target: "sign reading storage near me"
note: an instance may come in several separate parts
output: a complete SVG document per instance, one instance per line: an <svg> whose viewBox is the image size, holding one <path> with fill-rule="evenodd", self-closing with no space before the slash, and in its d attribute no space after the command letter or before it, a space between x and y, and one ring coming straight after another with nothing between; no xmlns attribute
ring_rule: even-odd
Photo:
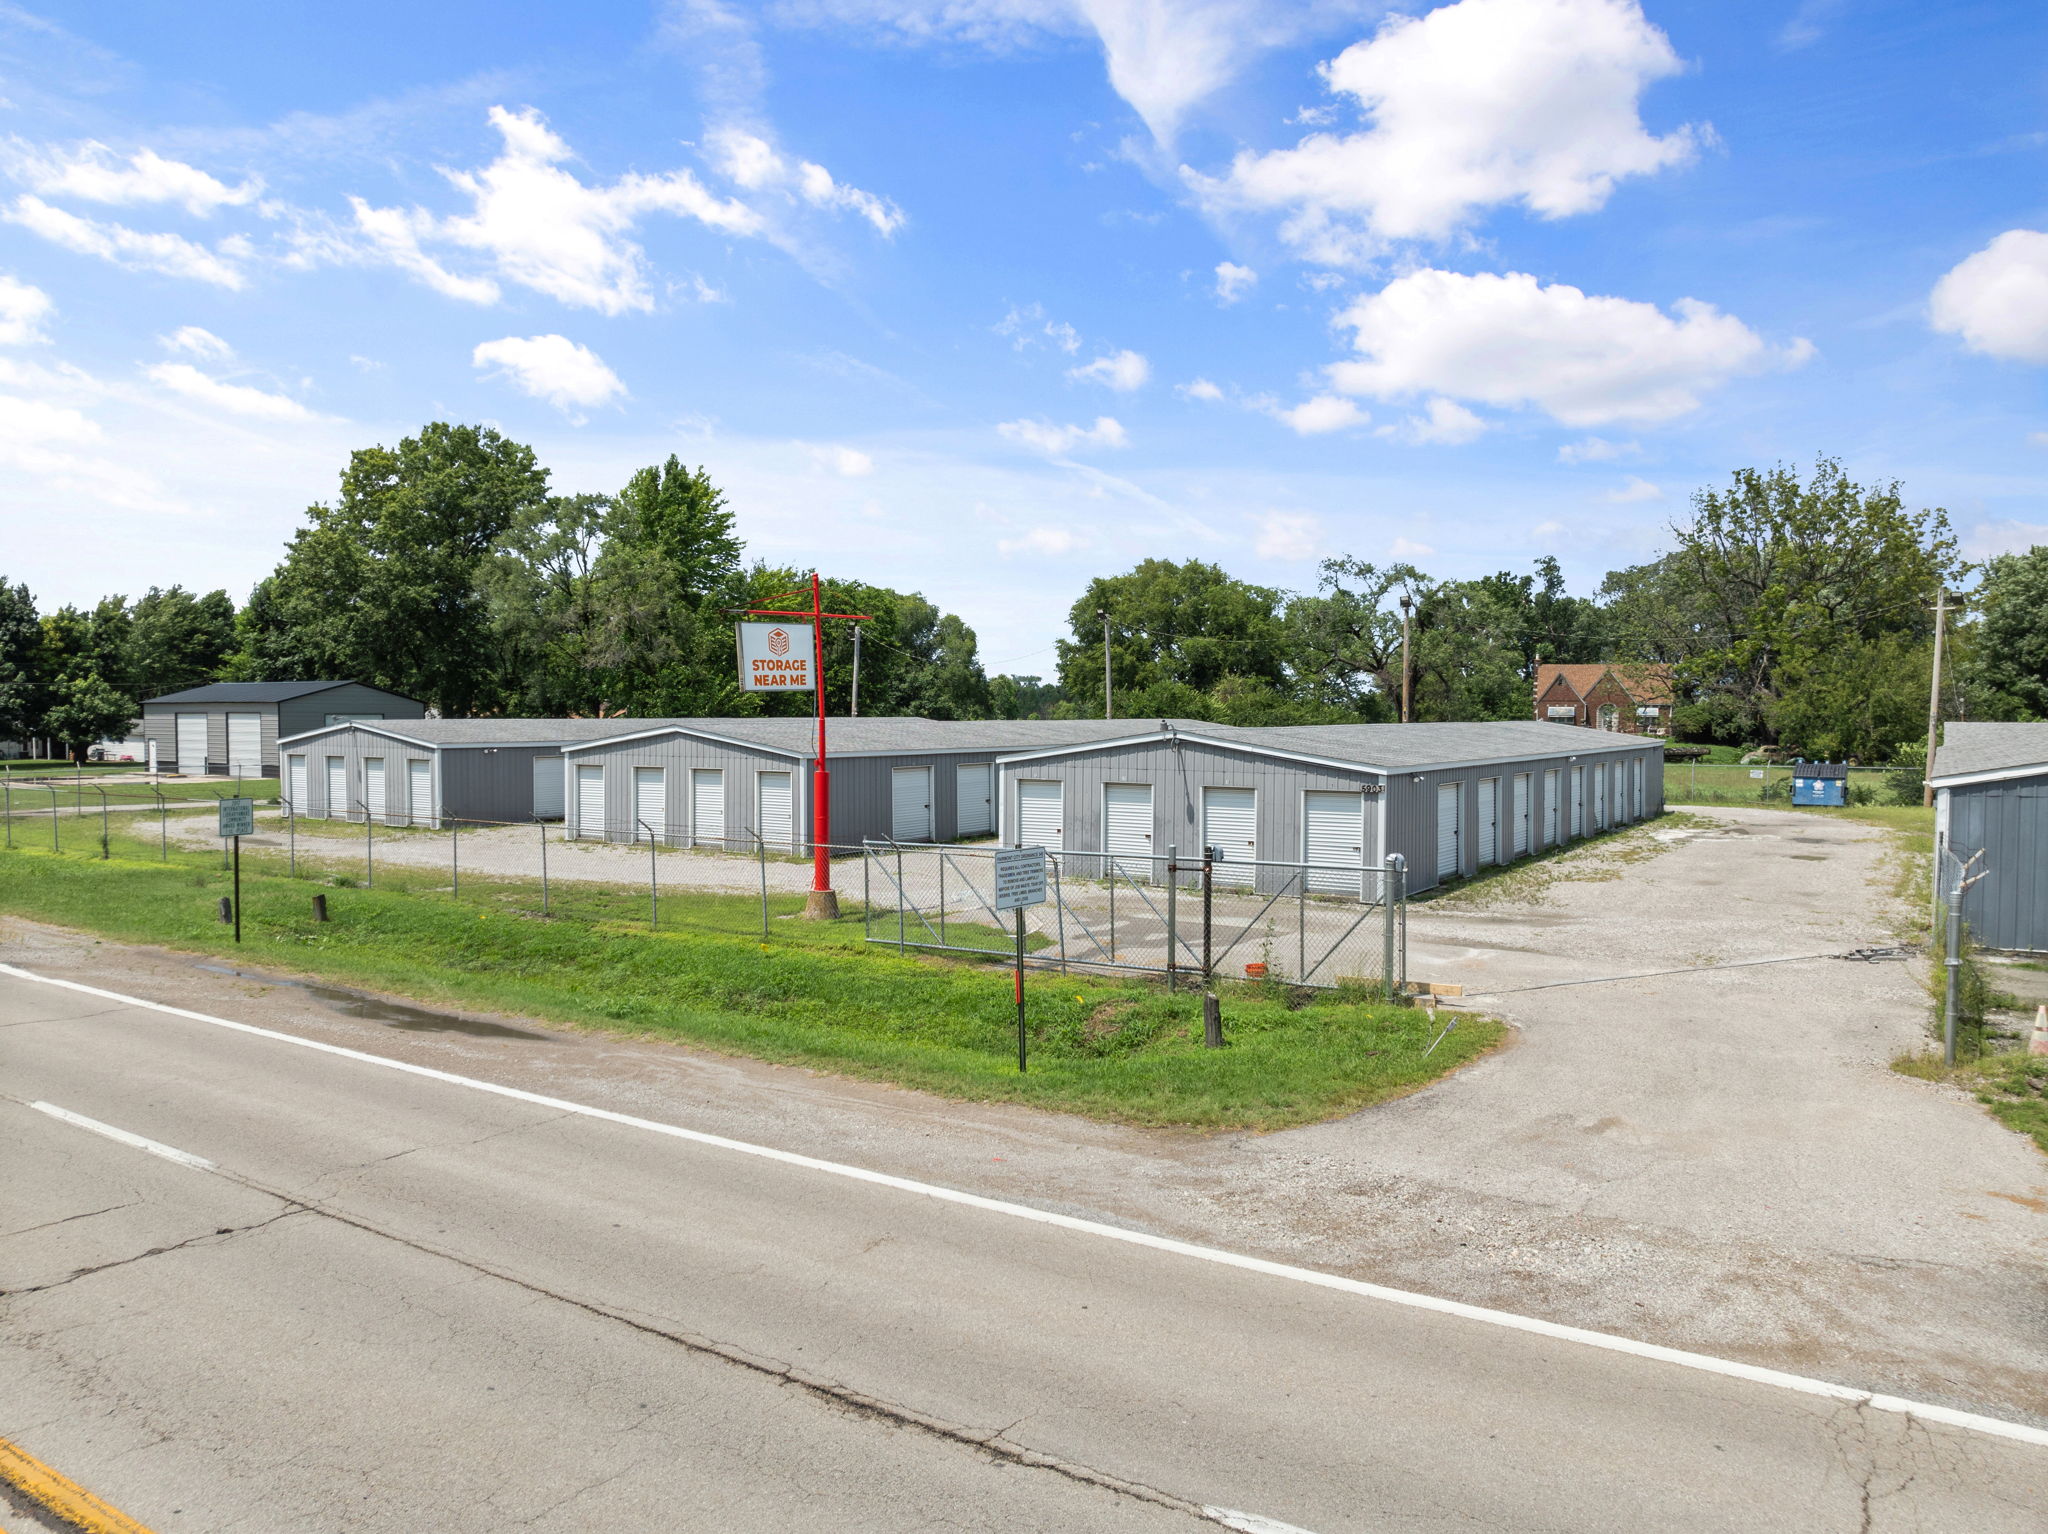
<svg viewBox="0 0 2048 1534"><path fill-rule="evenodd" d="M1047 879L1045 850L1041 847L998 849L994 855L994 909L999 911L1020 909L1047 902Z"/></svg>
<svg viewBox="0 0 2048 1534"><path fill-rule="evenodd" d="M747 691L807 691L813 689L814 634L812 625L776 622L743 622L737 625L737 637L740 686Z"/></svg>

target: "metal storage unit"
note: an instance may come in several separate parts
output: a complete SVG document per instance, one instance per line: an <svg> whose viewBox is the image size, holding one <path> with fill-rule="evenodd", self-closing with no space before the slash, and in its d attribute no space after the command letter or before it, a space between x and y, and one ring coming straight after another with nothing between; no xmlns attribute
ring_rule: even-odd
<svg viewBox="0 0 2048 1534"><path fill-rule="evenodd" d="M1930 779L1936 791L1936 837L1938 851L1968 865L1975 880L1963 893L1962 914L1972 939L1990 950L2048 954L2048 723L1950 723L1946 725ZM1946 858L1936 856L1936 881Z"/></svg>
<svg viewBox="0 0 2048 1534"><path fill-rule="evenodd" d="M372 721L421 719L426 711L423 703L388 690L348 681L218 682L144 700L136 734L155 746L159 768L184 774L275 776L280 771L279 743L321 727L357 719Z"/></svg>

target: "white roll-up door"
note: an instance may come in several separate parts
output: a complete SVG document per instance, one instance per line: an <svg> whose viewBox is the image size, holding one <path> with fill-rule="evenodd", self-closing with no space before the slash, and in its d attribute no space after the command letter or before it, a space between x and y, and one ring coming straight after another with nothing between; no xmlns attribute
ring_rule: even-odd
<svg viewBox="0 0 2048 1534"><path fill-rule="evenodd" d="M551 820L564 818L565 810L565 761L560 755L543 755L534 757L532 765L533 813L536 820Z"/></svg>
<svg viewBox="0 0 2048 1534"><path fill-rule="evenodd" d="M794 847L795 837L793 774L786 771L760 771L757 776L758 831L768 846L779 849Z"/></svg>
<svg viewBox="0 0 2048 1534"><path fill-rule="evenodd" d="M1499 831L1500 809L1499 778L1489 778L1478 781L1478 836L1477 863L1482 866L1499 863Z"/></svg>
<svg viewBox="0 0 2048 1534"><path fill-rule="evenodd" d="M433 824L432 765L430 761L413 759L406 762L409 819L415 824Z"/></svg>
<svg viewBox="0 0 2048 1534"><path fill-rule="evenodd" d="M308 758L303 755L293 755L288 759L286 788L287 802L285 808L294 816L305 816L308 812L309 775Z"/></svg>
<svg viewBox="0 0 2048 1534"><path fill-rule="evenodd" d="M1148 784L1108 784L1104 786L1103 815L1104 837L1103 847L1114 865L1103 870L1106 876L1121 876L1132 881L1148 882L1153 871L1153 847L1154 831L1152 786Z"/></svg>
<svg viewBox="0 0 2048 1534"><path fill-rule="evenodd" d="M666 841L666 801L665 770L660 767L635 766L632 771L635 824L633 830L633 840Z"/></svg>
<svg viewBox="0 0 2048 1534"><path fill-rule="evenodd" d="M1607 791L1608 771L1605 763L1595 765L1590 769L1592 781L1592 824L1597 829L1605 829L1608 823L1607 808Z"/></svg>
<svg viewBox="0 0 2048 1534"><path fill-rule="evenodd" d="M1531 812L1531 773L1523 773L1512 776L1511 840L1512 856L1519 857L1526 855L1530 850Z"/></svg>
<svg viewBox="0 0 2048 1534"><path fill-rule="evenodd" d="M1643 758L1639 757L1633 760L1631 773L1633 818L1640 819L1646 814L1645 799L1645 766Z"/></svg>
<svg viewBox="0 0 2048 1534"><path fill-rule="evenodd" d="M955 836L960 837L990 834L994 829L994 814L991 765L987 763L967 763L958 765L956 772L956 811Z"/></svg>
<svg viewBox="0 0 2048 1534"><path fill-rule="evenodd" d="M346 759L341 756L328 756L325 760L325 814L327 818L351 818L353 808L347 795Z"/></svg>
<svg viewBox="0 0 2048 1534"><path fill-rule="evenodd" d="M381 757L372 757L364 759L364 799L369 817L374 820L386 819L387 809L385 759Z"/></svg>
<svg viewBox="0 0 2048 1534"><path fill-rule="evenodd" d="M1462 872L1462 783L1441 784L1437 791L1437 875L1440 879L1457 875Z"/></svg>
<svg viewBox="0 0 2048 1534"><path fill-rule="evenodd" d="M1583 767L1572 767L1570 771L1570 835L1575 838L1585 835L1585 788Z"/></svg>
<svg viewBox="0 0 2048 1534"><path fill-rule="evenodd" d="M576 822L573 833L579 839L606 839L605 808L605 774L602 764L579 764L576 769Z"/></svg>
<svg viewBox="0 0 2048 1534"><path fill-rule="evenodd" d="M693 769L691 776L691 816L693 845L723 845L726 837L725 816L725 793L722 769Z"/></svg>
<svg viewBox="0 0 2048 1534"><path fill-rule="evenodd" d="M1056 780L1019 780L1017 784L1018 810L1015 842L1021 846L1040 846L1057 851L1063 847L1063 784Z"/></svg>
<svg viewBox="0 0 2048 1534"><path fill-rule="evenodd" d="M1554 846L1559 842L1561 788L1559 769L1547 769L1544 774L1544 805L1543 818L1544 828L1543 845Z"/></svg>
<svg viewBox="0 0 2048 1534"><path fill-rule="evenodd" d="M1338 791L1310 791L1304 794L1303 861L1312 866L1305 876L1310 891L1350 894L1362 898L1369 894L1362 869L1364 858L1364 795Z"/></svg>
<svg viewBox="0 0 2048 1534"><path fill-rule="evenodd" d="M1216 884L1251 886L1255 881L1257 803L1256 791L1250 788L1206 787L1203 791L1203 843L1218 859L1211 874Z"/></svg>
<svg viewBox="0 0 2048 1534"><path fill-rule="evenodd" d="M184 775L205 774L207 767L208 716L202 713L196 714L180 713L175 716L175 746L177 771Z"/></svg>
<svg viewBox="0 0 2048 1534"><path fill-rule="evenodd" d="M227 772L244 776L262 776L261 738L261 714L246 712L231 712L226 715L227 747Z"/></svg>
<svg viewBox="0 0 2048 1534"><path fill-rule="evenodd" d="M930 767L897 767L891 772L891 837L898 841L929 841L932 835L931 774Z"/></svg>

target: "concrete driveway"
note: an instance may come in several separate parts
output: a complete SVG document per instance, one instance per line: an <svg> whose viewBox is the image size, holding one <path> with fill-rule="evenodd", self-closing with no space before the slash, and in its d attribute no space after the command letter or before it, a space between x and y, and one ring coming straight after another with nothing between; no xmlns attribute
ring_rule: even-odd
<svg viewBox="0 0 2048 1534"><path fill-rule="evenodd" d="M2048 1160L1961 1094L1895 1075L1886 1063L1924 1038L1923 965L1814 958L1729 969L1697 966L1845 951L1895 940L1886 837L1871 827L1780 811L1725 809L1648 857L1593 859L1594 878L1552 883L1531 906L1430 902L1414 912L1414 972L1494 992L1473 1002L1519 1025L1515 1044L1423 1093L1321 1126L1269 1135L1164 1135L1008 1107L956 1103L643 1041L531 1028L518 1037L347 1016L291 987L203 972L192 959L100 944L22 923L0 924L0 960L221 1014L711 1131L1488 1305L2048 1425ZM1554 984L1674 969L1691 972L1592 984Z"/></svg>

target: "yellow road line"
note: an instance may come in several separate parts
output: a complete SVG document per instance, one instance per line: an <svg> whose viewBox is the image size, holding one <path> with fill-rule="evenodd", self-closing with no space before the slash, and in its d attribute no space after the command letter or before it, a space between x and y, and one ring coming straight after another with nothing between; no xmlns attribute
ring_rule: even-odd
<svg viewBox="0 0 2048 1534"><path fill-rule="evenodd" d="M5 1438L0 1438L0 1477L33 1502L86 1534L151 1534L146 1527L113 1508Z"/></svg>

